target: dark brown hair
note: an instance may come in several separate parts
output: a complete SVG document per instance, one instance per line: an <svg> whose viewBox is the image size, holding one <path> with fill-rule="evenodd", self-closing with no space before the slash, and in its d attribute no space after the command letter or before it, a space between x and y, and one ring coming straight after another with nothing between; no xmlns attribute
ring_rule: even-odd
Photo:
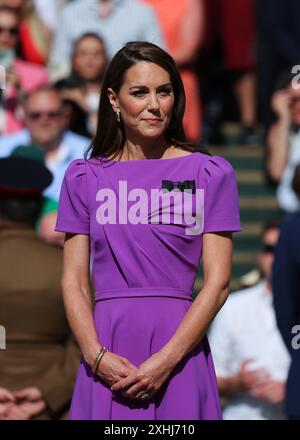
<svg viewBox="0 0 300 440"><path fill-rule="evenodd" d="M106 52L106 47L103 38L98 34L94 32L87 32L82 35L75 41L73 45L72 50L71 58L73 58L75 54L79 44L84 40L88 38L92 38L98 41L102 46L105 52Z"/></svg>
<svg viewBox="0 0 300 440"><path fill-rule="evenodd" d="M108 88L112 88L114 92L118 93L124 81L125 74L129 68L141 61L155 63L164 69L169 73L171 80L175 98L172 117L166 132L166 139L170 142L188 151L200 151L197 147L191 143L187 142L182 123L185 109L185 94L183 85L180 74L172 57L157 45L147 42L129 42L120 50L116 54L111 61L107 68L104 78L98 114L98 121L96 133L91 143L86 152L85 156L93 157L102 156L115 158L122 150L125 143L125 134L122 122L118 123L115 117L114 111L110 103L107 92Z"/></svg>

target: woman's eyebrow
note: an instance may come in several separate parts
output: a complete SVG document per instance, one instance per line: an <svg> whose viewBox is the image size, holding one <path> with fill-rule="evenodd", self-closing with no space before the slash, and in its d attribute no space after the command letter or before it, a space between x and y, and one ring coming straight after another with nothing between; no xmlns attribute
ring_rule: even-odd
<svg viewBox="0 0 300 440"><path fill-rule="evenodd" d="M133 86L129 88L129 90L134 89L147 89L149 88L145 85L135 85L137 86ZM165 87L169 87L173 85L169 82L158 86L157 89Z"/></svg>

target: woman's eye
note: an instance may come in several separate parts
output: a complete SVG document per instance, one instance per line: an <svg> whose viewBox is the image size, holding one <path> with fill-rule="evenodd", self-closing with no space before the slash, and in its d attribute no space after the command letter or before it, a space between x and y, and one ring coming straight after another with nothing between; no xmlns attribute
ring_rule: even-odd
<svg viewBox="0 0 300 440"><path fill-rule="evenodd" d="M135 92L134 91L133 96L137 97L141 97L145 95L145 92L137 91L139 92Z"/></svg>
<svg viewBox="0 0 300 440"><path fill-rule="evenodd" d="M159 94L162 96L167 96L171 94L171 90L162 90L164 91L160 91Z"/></svg>

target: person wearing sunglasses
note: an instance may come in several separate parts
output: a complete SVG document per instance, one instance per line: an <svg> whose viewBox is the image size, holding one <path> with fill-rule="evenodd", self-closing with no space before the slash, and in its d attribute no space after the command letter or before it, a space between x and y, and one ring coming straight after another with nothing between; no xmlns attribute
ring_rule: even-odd
<svg viewBox="0 0 300 440"><path fill-rule="evenodd" d="M231 294L228 301L217 316L210 330L209 337L218 380L219 391L224 400L223 418L229 420L272 420L285 418L283 407L286 382L290 361L290 356L278 329L276 323L271 282L272 265L274 260L274 254L278 240L280 223L276 221L269 221L264 227L262 234L262 244L258 260L261 279L256 285Z"/></svg>
<svg viewBox="0 0 300 440"><path fill-rule="evenodd" d="M53 21L55 13L58 13L58 5L57 0L0 0L0 6L6 6L12 9L18 14L20 39L19 44L20 51L22 55L22 59L35 64L43 65L47 64L49 52L51 47L53 34ZM44 9L47 9L47 17L46 19Z"/></svg>
<svg viewBox="0 0 300 440"><path fill-rule="evenodd" d="M60 189L65 171L71 161L77 158L83 157L84 150L90 141L88 138L78 135L68 129L68 116L65 112L62 100L58 91L53 86L42 86L30 93L24 98L22 108L24 115L25 128L16 133L0 137L0 158L9 156L16 147L23 146L34 146L38 148L44 156L46 166L50 169L53 175L53 181L45 190L44 196L53 202L50 212L44 212L40 222L40 233L48 242L60 243L61 239L60 234L54 231L57 215L57 205Z"/></svg>
<svg viewBox="0 0 300 440"><path fill-rule="evenodd" d="M19 33L19 19L17 13L13 10L5 6L0 6L0 66L2 66L3 80L0 107L0 134L6 134L13 133L19 130L25 125L21 115L19 103L20 99L24 94L33 90L37 87L48 83L48 74L46 68L23 60L18 55Z"/></svg>
<svg viewBox="0 0 300 440"><path fill-rule="evenodd" d="M61 185L66 168L73 159L83 157L84 150L91 140L87 138L76 134L67 129L68 123L68 119L65 113L61 96L55 87L49 85L39 87L25 97L22 102L22 110L24 114L24 120L26 127L18 132L7 136L3 136L0 140L0 157L4 157L9 156L14 149L21 145L33 145L39 148L43 153L45 157L45 164L50 169L54 176L53 181L49 187L45 190L45 196L58 201Z"/></svg>
<svg viewBox="0 0 300 440"><path fill-rule="evenodd" d="M276 116L276 120L271 126L268 135L268 144L267 171L274 183L278 185L277 190L277 198L280 208L286 213L294 213L300 209L300 203L297 196L292 187L292 181L295 169L300 162L300 91L299 72L297 75L287 72L281 77L278 90L274 94L272 98L272 108Z"/></svg>

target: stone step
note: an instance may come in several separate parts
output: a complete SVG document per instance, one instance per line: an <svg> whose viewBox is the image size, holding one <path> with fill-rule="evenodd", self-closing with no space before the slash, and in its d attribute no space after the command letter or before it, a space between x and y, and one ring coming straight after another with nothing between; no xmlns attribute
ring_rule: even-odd
<svg viewBox="0 0 300 440"><path fill-rule="evenodd" d="M232 275L230 287L231 291L237 290L240 286L240 278L247 273L257 267L258 257L261 246L261 236L263 225L266 221L280 217L280 211L277 203L275 190L267 181L265 175L265 149L260 146L238 146L236 145L223 147L213 146L208 149L211 154L223 157L230 162L236 173L238 185L241 221L243 230L234 234L234 249L232 271ZM195 292L200 291L203 281L203 276L202 269L200 266L195 286Z"/></svg>
<svg viewBox="0 0 300 440"><path fill-rule="evenodd" d="M239 183L238 186L239 197L245 196L249 196L256 197L263 196L267 197L276 198L275 190L271 187L270 186L253 183L249 184L250 183Z"/></svg>
<svg viewBox="0 0 300 440"><path fill-rule="evenodd" d="M241 237L245 237L252 236L250 237L256 236L260 236L260 235L262 231L262 224L259 222L244 222L242 225L243 230L241 231L243 232L238 232L234 234L235 239L239 239Z"/></svg>
<svg viewBox="0 0 300 440"><path fill-rule="evenodd" d="M256 210L256 209L251 208L249 209L241 209L240 214L240 215L242 226L246 221L247 223L252 222L259 222L264 223L269 220L276 219L281 217L280 213L278 209L260 209Z"/></svg>
<svg viewBox="0 0 300 440"><path fill-rule="evenodd" d="M264 185L266 184L266 180L262 171L260 170L239 170L235 169L238 184L239 183L250 184L255 184Z"/></svg>
<svg viewBox="0 0 300 440"><path fill-rule="evenodd" d="M275 210L279 209L278 204L276 199L271 197L259 197L243 196L239 198L240 208L241 209L248 209L263 210L268 209Z"/></svg>
<svg viewBox="0 0 300 440"><path fill-rule="evenodd" d="M254 158L263 160L264 156L265 156L265 152L263 148L259 146L232 146L224 147L212 146L207 149L210 154L215 155L223 156L230 161L231 158L235 159L236 158L243 158L247 157L250 158Z"/></svg>
<svg viewBox="0 0 300 440"><path fill-rule="evenodd" d="M255 266L257 262L257 251L251 251L249 250L245 251L241 251L235 250L233 256L233 263L243 263L252 264Z"/></svg>

